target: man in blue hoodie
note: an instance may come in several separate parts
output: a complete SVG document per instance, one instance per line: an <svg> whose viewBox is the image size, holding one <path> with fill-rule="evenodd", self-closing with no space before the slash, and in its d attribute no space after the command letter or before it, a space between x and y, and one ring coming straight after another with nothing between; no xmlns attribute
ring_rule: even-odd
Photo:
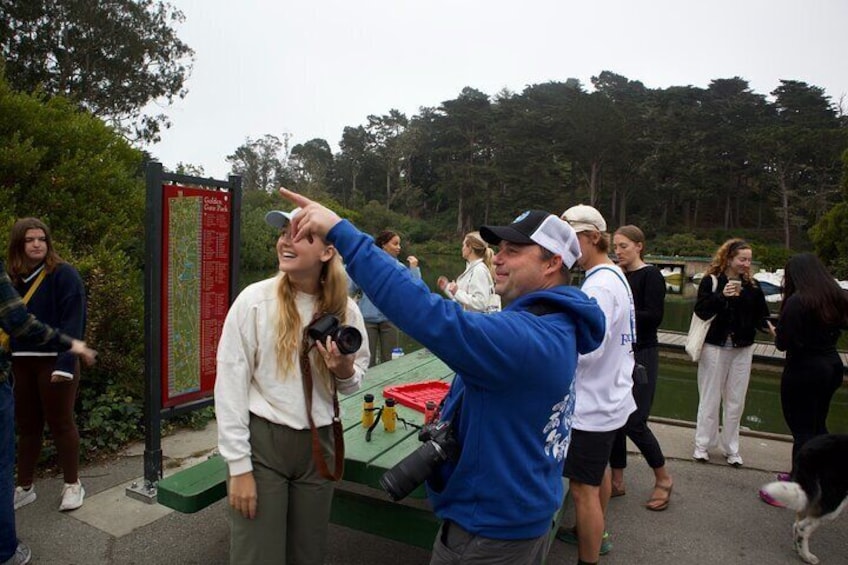
<svg viewBox="0 0 848 565"><path fill-rule="evenodd" d="M574 230L557 216L540 211L524 212L508 226L484 226L479 230L486 241L500 246L495 258L495 288L506 307L501 312L490 314L466 312L455 302L444 300L373 245L372 239L328 209L296 193L281 188L280 194L302 208L292 221L295 239L317 236L333 244L344 258L348 272L374 303L391 321L457 371L442 411L442 420L450 421L462 451L453 461L445 461L428 481L428 494L434 510L443 523L434 545L430 564L487 563L534 564L543 562L553 516L563 500L561 473L569 439L574 400L572 385L578 356L598 348L606 331L603 314L596 303L569 284L569 270L581 253Z"/></svg>

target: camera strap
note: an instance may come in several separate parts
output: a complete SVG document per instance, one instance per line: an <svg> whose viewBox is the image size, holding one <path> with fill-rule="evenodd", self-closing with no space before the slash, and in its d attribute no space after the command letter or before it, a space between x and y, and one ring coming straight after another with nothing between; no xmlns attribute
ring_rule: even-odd
<svg viewBox="0 0 848 565"><path fill-rule="evenodd" d="M313 378L311 364L308 354L311 348L308 336L304 330L303 345L300 355L300 364L306 408L311 433L313 461L322 477L334 481L338 481L342 478L345 451L344 446L343 430L340 418L340 411L337 390L334 381L332 385L333 406L334 412L332 426L335 455L335 471L331 473L323 454L317 430L312 415Z"/></svg>

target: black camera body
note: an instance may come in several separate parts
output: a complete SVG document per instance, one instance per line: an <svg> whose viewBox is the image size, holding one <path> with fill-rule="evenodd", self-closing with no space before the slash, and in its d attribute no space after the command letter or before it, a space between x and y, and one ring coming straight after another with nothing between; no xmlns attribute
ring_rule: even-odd
<svg viewBox="0 0 848 565"><path fill-rule="evenodd" d="M307 329L307 335L314 341L319 341L324 344L328 336L335 343L342 354L349 354L354 353L360 349L362 342L362 336L357 328L340 324L339 318L332 314L325 314L312 322Z"/></svg>
<svg viewBox="0 0 848 565"><path fill-rule="evenodd" d="M443 461L457 461L460 451L460 444L456 438L449 421L437 421L426 425L419 431L418 438L425 443L383 474L379 481L381 486L393 500L397 501L406 497L427 479Z"/></svg>

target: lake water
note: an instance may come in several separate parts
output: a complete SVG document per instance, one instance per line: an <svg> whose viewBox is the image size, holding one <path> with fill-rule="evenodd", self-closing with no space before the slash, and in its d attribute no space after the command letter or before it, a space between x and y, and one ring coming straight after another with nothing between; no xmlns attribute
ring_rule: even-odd
<svg viewBox="0 0 848 565"><path fill-rule="evenodd" d="M659 382L652 412L653 416L695 422L698 402L696 365L688 361L661 357ZM742 425L752 430L788 434L781 410L779 386L781 368L752 371ZM691 317L696 287L689 282L678 293L668 292L662 329L680 331L687 331ZM436 289L436 280L440 274L453 279L464 270L464 262L457 253L456 257L441 255L420 258L423 278L431 289ZM829 430L834 433L848 433L848 386L843 385L834 398L829 415L828 424ZM268 276L268 273L242 273L242 286ZM402 335L401 346L406 353L419 349L421 345ZM848 333L844 332L839 346L844 349L848 340ZM771 309L776 309L776 304L770 304Z"/></svg>

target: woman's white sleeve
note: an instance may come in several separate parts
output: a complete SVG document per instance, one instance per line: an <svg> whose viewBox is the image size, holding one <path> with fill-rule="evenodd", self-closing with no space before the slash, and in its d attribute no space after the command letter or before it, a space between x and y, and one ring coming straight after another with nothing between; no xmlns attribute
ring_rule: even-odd
<svg viewBox="0 0 848 565"><path fill-rule="evenodd" d="M336 383L338 391L345 396L360 390L363 377L368 368L370 361L370 352L367 333L362 315L357 304L350 299L348 303L346 324L355 327L362 334L362 343L359 349L355 354L354 363L354 375L346 379L336 379Z"/></svg>
<svg viewBox="0 0 848 565"><path fill-rule="evenodd" d="M250 416L249 407L249 389L253 374L253 363L257 346L255 320L251 313L252 309L242 307L237 298L226 317L217 353L217 374L214 392L215 408L218 432L218 450L227 463L231 475L238 475L252 471L249 425Z"/></svg>

